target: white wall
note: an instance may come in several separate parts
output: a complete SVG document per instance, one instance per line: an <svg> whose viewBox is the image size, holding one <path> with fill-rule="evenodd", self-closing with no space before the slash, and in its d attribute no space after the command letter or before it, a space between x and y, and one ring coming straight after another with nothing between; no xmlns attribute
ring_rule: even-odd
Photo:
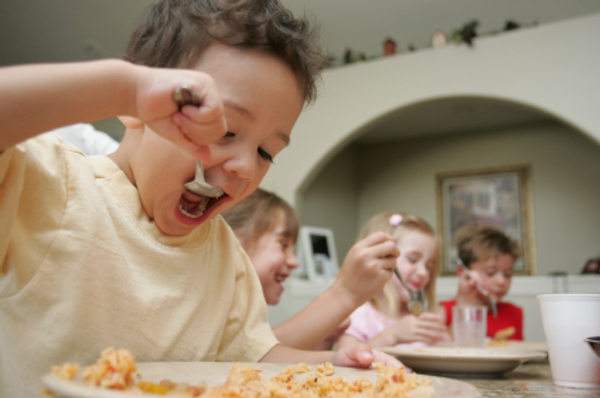
<svg viewBox="0 0 600 398"><path fill-rule="evenodd" d="M539 126L501 131L425 138L393 144L372 145L361 151L360 161L362 173L371 178L361 180L361 189L359 193L358 220L360 226L376 212L393 209L408 211L421 216L436 228L436 173L443 172L528 164L531 168L533 207L533 232L537 256L538 274L545 274L556 271L579 273L588 259L600 255L600 145L576 132L559 125L546 124Z"/></svg>
<svg viewBox="0 0 600 398"><path fill-rule="evenodd" d="M461 96L482 96L512 101L545 111L600 142L600 114L597 110L600 99L600 46L596 43L600 33L600 13L590 16L529 29L524 29L478 40L474 48L452 45L438 50L426 50L325 71L320 97L315 104L301 115L292 135L293 145L278 156L277 165L270 170L262 184L264 188L275 191L292 203L296 203L296 196L329 161L334 155L360 135L362 128L381 116L417 102L446 97Z"/></svg>
<svg viewBox="0 0 600 398"><path fill-rule="evenodd" d="M563 125L547 123L495 131L408 139L399 142L367 145L354 145L340 152L302 193L298 205L302 224L333 228L335 234L338 258L342 258L354 242L361 227L374 213L392 210L405 211L421 216L435 228L437 219L436 208L436 174L440 172L479 169L511 165L529 165L531 169L533 213L532 219L534 240L537 256L537 273L542 275L557 271L579 273L587 259L600 255L600 145L579 133Z"/></svg>

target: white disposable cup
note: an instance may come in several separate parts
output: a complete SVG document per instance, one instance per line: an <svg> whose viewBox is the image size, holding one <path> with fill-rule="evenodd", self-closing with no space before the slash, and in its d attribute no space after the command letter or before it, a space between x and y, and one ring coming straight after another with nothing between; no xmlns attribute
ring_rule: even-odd
<svg viewBox="0 0 600 398"><path fill-rule="evenodd" d="M590 346L585 342L584 338L600 335L600 294L546 294L537 296L540 303L543 324L548 350L551 372L554 384L563 387L569 387L595 389L600 389L600 362Z"/></svg>
<svg viewBox="0 0 600 398"><path fill-rule="evenodd" d="M452 327L455 345L461 347L484 347L487 325L487 308L482 306L453 306L453 314Z"/></svg>

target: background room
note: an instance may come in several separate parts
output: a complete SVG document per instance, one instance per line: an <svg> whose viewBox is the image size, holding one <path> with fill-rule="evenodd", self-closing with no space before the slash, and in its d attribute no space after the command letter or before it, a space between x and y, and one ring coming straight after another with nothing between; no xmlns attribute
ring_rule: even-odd
<svg viewBox="0 0 600 398"><path fill-rule="evenodd" d="M596 112L600 101L600 46L600 3L596 0L555 0L505 1L459 0L450 2L398 1L344 1L282 0L292 11L316 18L322 27L323 44L332 61L324 72L319 100L302 114L294 130L292 145L280 156L261 186L278 193L297 208L301 225L331 230L339 264L353 243L361 227L370 216L383 210L400 210L420 215L443 235L444 197L441 184L445 175L469 173L481 177L518 166L527 172L520 182L519 223L528 254L521 274L515 277L507 299L523 306L525 313L525 340L544 340L537 294L557 292L600 293L600 275L580 275L587 261L600 256L600 113ZM0 65L121 57L129 33L149 0L104 0L100 2L72 0L10 0L0 3ZM270 308L271 324L276 325L303 307L331 283L331 276L297 277L289 279L280 305ZM451 275L450 258L444 258L437 289L440 299L450 298L456 291L456 278ZM115 118L94 123L97 128L120 140L123 128ZM388 49L388 56L383 56L385 40L392 40L395 50ZM432 47L432 38L437 30L436 47Z"/></svg>

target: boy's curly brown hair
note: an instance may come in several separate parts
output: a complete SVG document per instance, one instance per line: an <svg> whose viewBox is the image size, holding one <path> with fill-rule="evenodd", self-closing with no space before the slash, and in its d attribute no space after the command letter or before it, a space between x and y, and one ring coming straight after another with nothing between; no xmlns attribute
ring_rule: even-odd
<svg viewBox="0 0 600 398"><path fill-rule="evenodd" d="M480 224L470 224L463 227L456 232L455 242L458 252L458 256L465 265L470 269L471 264L477 261L502 254L509 254L515 261L520 257L521 253L519 243L497 228L488 225Z"/></svg>
<svg viewBox="0 0 600 398"><path fill-rule="evenodd" d="M277 0L159 0L147 8L138 26L130 38L125 54L124 59L132 63L155 67L176 68L190 68L211 44L219 42L227 45L267 52L274 55L291 67L303 89L305 102L310 103L316 98L316 81L325 62L325 58L317 41L316 32L305 19L298 19Z"/></svg>

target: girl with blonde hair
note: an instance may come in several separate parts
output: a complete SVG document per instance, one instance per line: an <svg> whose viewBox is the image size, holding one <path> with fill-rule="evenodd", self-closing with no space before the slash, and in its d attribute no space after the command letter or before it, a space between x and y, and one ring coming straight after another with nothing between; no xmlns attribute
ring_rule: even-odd
<svg viewBox="0 0 600 398"><path fill-rule="evenodd" d="M342 347L357 340L366 342L375 347L420 342L418 343L433 344L441 340L447 341L450 339L443 321L441 308L436 304L435 283L438 271L439 245L438 239L429 224L417 216L406 213L383 212L372 217L362 229L359 239L377 231L386 233L392 236L400 252L400 256L396 260L396 268L408 286L413 289L423 289L428 303L425 312L417 316L411 314L408 309L408 293L395 274L385 287L351 315L351 325L339 339L338 346Z"/></svg>

